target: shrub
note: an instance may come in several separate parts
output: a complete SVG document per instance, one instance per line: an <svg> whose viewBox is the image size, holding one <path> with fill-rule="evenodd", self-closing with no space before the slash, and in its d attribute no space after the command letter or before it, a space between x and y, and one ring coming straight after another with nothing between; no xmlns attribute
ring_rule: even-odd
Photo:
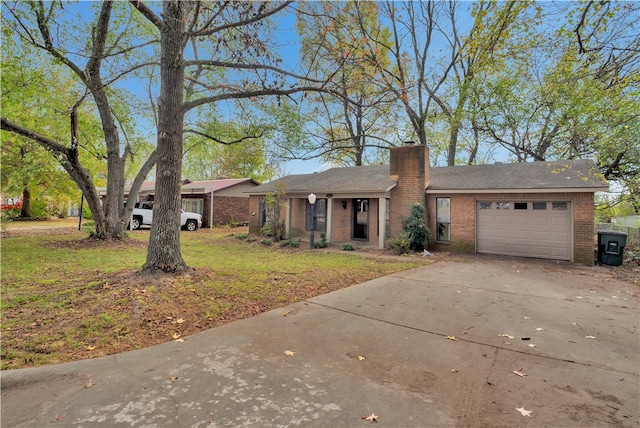
<svg viewBox="0 0 640 428"><path fill-rule="evenodd" d="M408 253L411 251L410 240L408 235L405 231L401 231L396 237L389 239L389 244L390 248L394 250L398 255L403 255Z"/></svg>
<svg viewBox="0 0 640 428"><path fill-rule="evenodd" d="M272 245L272 241L268 239L263 239L262 241L261 239L261 244L266 246L270 246Z"/></svg>
<svg viewBox="0 0 640 428"><path fill-rule="evenodd" d="M352 244L348 243L344 244L343 244L341 248L345 251L354 251L355 249L355 248Z"/></svg>
<svg viewBox="0 0 640 428"><path fill-rule="evenodd" d="M243 234L239 234L235 235L236 239L241 240L247 240L249 237L249 235L245 233L241 233Z"/></svg>
<svg viewBox="0 0 640 428"><path fill-rule="evenodd" d="M402 220L403 227L402 231L406 236L406 238L402 238L408 240L408 244L409 250L416 252L420 252L425 249L431 236L431 232L426 225L425 220L425 209L423 205L416 202L413 206L409 217Z"/></svg>
<svg viewBox="0 0 640 428"><path fill-rule="evenodd" d="M294 239L288 239L284 241L282 241L281 246L284 247L297 248L299 247L301 243L300 239L292 240Z"/></svg>
<svg viewBox="0 0 640 428"><path fill-rule="evenodd" d="M329 244L328 243L326 239L326 235L325 233L321 233L320 236L320 241L316 242L314 242L314 248L327 248Z"/></svg>

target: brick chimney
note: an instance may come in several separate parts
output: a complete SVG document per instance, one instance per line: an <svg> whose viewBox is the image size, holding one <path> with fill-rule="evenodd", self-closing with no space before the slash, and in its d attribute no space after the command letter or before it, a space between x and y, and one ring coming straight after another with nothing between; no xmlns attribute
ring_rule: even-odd
<svg viewBox="0 0 640 428"><path fill-rule="evenodd" d="M390 210L390 233L392 237L402 230L402 218L409 216L412 205L416 203L426 204L426 196L425 191L430 182L429 150L427 146L409 142L401 146L390 149L390 178L397 182L397 186L391 191Z"/></svg>

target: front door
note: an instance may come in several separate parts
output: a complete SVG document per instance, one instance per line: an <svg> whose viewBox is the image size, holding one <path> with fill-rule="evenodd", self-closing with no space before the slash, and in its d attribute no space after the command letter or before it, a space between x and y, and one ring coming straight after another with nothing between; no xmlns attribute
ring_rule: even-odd
<svg viewBox="0 0 640 428"><path fill-rule="evenodd" d="M352 203L353 207L353 240L368 240L369 222L369 199L353 199Z"/></svg>

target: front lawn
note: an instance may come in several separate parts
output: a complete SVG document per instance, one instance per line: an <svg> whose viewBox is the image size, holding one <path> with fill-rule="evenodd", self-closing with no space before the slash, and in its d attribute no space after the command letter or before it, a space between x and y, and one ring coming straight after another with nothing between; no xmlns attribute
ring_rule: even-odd
<svg viewBox="0 0 640 428"><path fill-rule="evenodd" d="M149 278L138 273L145 259L148 231L132 232L128 241L105 243L86 239L86 233L68 230L64 235L38 234L3 238L1 284L2 369L23 368L96 357L136 349L183 338L203 330L368 280L428 263L420 258L371 257L359 252L307 250L261 244L261 238L253 242L240 241L228 231L202 229L196 232L183 232L181 236L183 258L196 271L186 276Z"/></svg>

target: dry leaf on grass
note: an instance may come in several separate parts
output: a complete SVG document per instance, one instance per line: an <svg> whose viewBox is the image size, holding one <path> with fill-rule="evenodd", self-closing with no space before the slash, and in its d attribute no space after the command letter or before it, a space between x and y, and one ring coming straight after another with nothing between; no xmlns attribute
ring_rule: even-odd
<svg viewBox="0 0 640 428"><path fill-rule="evenodd" d="M362 416L361 418L365 420L374 423L372 422L377 422L378 416L373 413L372 411L371 415L367 416Z"/></svg>
<svg viewBox="0 0 640 428"><path fill-rule="evenodd" d="M520 407L522 408L517 408L515 409L523 415L521 416L526 416L531 417L531 415L532 411L526 410L525 411L524 407Z"/></svg>
<svg viewBox="0 0 640 428"><path fill-rule="evenodd" d="M181 335L177 333L173 333L172 335L173 339L177 339L180 338Z"/></svg>
<svg viewBox="0 0 640 428"><path fill-rule="evenodd" d="M87 349L89 351L91 351L95 349L97 347L93 346L87 346L86 350Z"/></svg>
<svg viewBox="0 0 640 428"><path fill-rule="evenodd" d="M184 323L185 321L186 320L182 318L178 318L175 322L178 324Z"/></svg>
<svg viewBox="0 0 640 428"><path fill-rule="evenodd" d="M290 356L294 356L295 354L295 352L290 350L285 350L284 353L285 355Z"/></svg>

